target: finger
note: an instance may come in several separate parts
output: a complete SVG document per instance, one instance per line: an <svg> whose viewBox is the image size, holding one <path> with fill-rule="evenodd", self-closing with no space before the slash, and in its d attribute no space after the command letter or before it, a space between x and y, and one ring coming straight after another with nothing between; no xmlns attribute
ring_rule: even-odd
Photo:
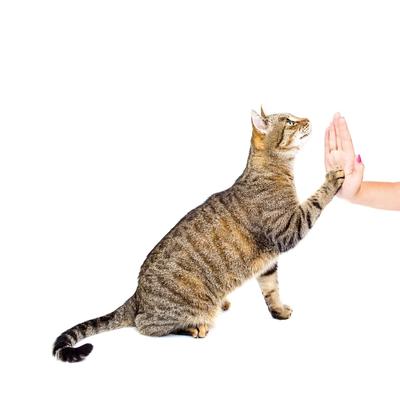
<svg viewBox="0 0 400 400"><path fill-rule="evenodd" d="M354 164L353 174L356 174L362 177L365 167L363 163L361 162L363 161L359 162L356 161Z"/></svg>
<svg viewBox="0 0 400 400"><path fill-rule="evenodd" d="M339 113L335 113L333 120L333 124L335 132L336 137L337 145L338 150L343 150L342 141L340 133L340 127L339 125L340 115Z"/></svg>
<svg viewBox="0 0 400 400"><path fill-rule="evenodd" d="M347 153L347 154L351 154L354 158L355 154L351 136L346 122L346 121L344 117L340 117L338 123L339 131L339 135L341 138L342 145L343 147L343 151Z"/></svg>
<svg viewBox="0 0 400 400"><path fill-rule="evenodd" d="M337 150L336 135L335 136L334 126L332 122L329 127L329 141L330 151L332 151Z"/></svg>
<svg viewBox="0 0 400 400"><path fill-rule="evenodd" d="M342 115L338 112L336 112L333 116L333 120L336 119L340 118L341 116Z"/></svg>
<svg viewBox="0 0 400 400"><path fill-rule="evenodd" d="M363 163L355 161L354 164L353 172L351 176L351 183L354 187L359 188L363 180L364 171L365 167Z"/></svg>

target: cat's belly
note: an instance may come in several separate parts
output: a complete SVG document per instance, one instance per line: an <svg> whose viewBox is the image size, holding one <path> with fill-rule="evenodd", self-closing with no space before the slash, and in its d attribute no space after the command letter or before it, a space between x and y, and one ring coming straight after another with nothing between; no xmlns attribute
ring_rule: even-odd
<svg viewBox="0 0 400 400"><path fill-rule="evenodd" d="M264 253L253 260L250 264L250 268L253 276L258 276L263 273L273 268L278 258L278 254L274 253Z"/></svg>
<svg viewBox="0 0 400 400"><path fill-rule="evenodd" d="M234 268L231 270L227 270L223 275L223 281L225 285L224 296L225 296L234 290L239 287L246 281L253 278L257 277L263 273L273 268L276 263L278 258L278 254L274 253L265 253L243 263L234 263Z"/></svg>

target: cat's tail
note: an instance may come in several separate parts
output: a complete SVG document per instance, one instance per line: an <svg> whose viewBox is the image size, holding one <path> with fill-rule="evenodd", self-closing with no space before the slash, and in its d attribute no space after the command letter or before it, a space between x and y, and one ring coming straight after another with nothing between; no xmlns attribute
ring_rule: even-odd
<svg viewBox="0 0 400 400"><path fill-rule="evenodd" d="M93 348L93 344L87 343L79 347L73 347L78 341L101 332L130 326L134 326L134 322L137 311L136 297L134 294L126 303L112 312L103 316L83 322L69 329L61 334L56 340L53 347L53 355L61 361L70 362L78 362L84 360L89 355Z"/></svg>

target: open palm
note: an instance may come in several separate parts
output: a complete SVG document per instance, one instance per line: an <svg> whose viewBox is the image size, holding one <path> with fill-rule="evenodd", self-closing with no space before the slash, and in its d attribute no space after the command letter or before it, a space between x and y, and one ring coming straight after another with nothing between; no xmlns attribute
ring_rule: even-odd
<svg viewBox="0 0 400 400"><path fill-rule="evenodd" d="M360 157L356 159L352 140L345 119L337 112L325 133L325 166L327 172L333 169L342 168L345 173L345 179L342 186L337 196L350 199L358 192L363 178L363 168Z"/></svg>

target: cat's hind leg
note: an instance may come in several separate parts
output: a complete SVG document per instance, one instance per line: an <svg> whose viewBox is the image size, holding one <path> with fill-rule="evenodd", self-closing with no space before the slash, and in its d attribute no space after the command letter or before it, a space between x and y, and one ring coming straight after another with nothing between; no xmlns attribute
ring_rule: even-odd
<svg viewBox="0 0 400 400"><path fill-rule="evenodd" d="M292 313L292 310L289 306L282 304L279 295L279 289L277 273L277 264L276 264L264 273L260 275L257 279L266 303L271 314L273 318L278 319L289 319Z"/></svg>
<svg viewBox="0 0 400 400"><path fill-rule="evenodd" d="M172 320L164 319L160 318L158 315L149 313L141 313L136 316L135 323L136 327L140 333L149 336L164 336L169 334L175 331L178 327L177 323Z"/></svg>
<svg viewBox="0 0 400 400"><path fill-rule="evenodd" d="M144 312L137 315L135 321L136 327L141 334L152 336L164 336L170 334L175 334L188 335L197 338L203 338L208 334L210 325L211 325L214 315L210 315L210 318L199 317L185 316L187 317L179 316L182 318L173 318L175 317L165 318L164 316L157 313L152 313Z"/></svg>

